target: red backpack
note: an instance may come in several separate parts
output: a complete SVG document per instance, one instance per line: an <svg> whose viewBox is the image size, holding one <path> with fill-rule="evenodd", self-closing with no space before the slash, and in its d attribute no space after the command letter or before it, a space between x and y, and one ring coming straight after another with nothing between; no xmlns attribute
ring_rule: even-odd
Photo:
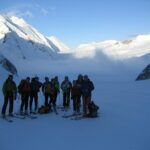
<svg viewBox="0 0 150 150"><path fill-rule="evenodd" d="M30 84L25 80L22 80L21 83L20 88L21 92L30 92L31 90Z"/></svg>

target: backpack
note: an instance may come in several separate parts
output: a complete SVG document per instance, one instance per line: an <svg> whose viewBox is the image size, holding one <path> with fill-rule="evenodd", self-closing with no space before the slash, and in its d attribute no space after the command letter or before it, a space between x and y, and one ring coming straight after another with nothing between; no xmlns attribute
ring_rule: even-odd
<svg viewBox="0 0 150 150"><path fill-rule="evenodd" d="M7 81L5 85L6 85L6 91L9 92L13 92L13 83L9 81Z"/></svg>
<svg viewBox="0 0 150 150"><path fill-rule="evenodd" d="M43 105L38 109L38 113L42 114L46 114L52 111L50 106L43 106Z"/></svg>
<svg viewBox="0 0 150 150"><path fill-rule="evenodd" d="M54 87L57 93L58 91L59 93L59 82L57 81L54 82Z"/></svg>
<svg viewBox="0 0 150 150"><path fill-rule="evenodd" d="M49 82L47 83L46 83L44 87L44 91L45 93L49 93L50 94L54 92L54 88L52 84Z"/></svg>
<svg viewBox="0 0 150 150"><path fill-rule="evenodd" d="M19 93L26 92L30 92L31 90L30 84L25 80L22 80L18 87L18 91Z"/></svg>
<svg viewBox="0 0 150 150"><path fill-rule="evenodd" d="M98 117L98 112L99 106L97 106L92 100L91 104L90 102L88 106L89 112L89 117L94 118Z"/></svg>

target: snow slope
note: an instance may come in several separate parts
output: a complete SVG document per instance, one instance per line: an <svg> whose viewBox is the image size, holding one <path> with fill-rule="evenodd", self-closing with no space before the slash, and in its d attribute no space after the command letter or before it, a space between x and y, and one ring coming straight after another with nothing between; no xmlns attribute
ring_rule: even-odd
<svg viewBox="0 0 150 150"><path fill-rule="evenodd" d="M57 52L62 53L71 53L71 52L70 48L57 38L54 36L48 37L48 39L57 47L59 51Z"/></svg>
<svg viewBox="0 0 150 150"><path fill-rule="evenodd" d="M56 53L62 50L61 45L65 46L62 44L58 46L57 46L51 41L46 37L39 32L37 30L27 23L21 18L15 17L16 16L7 17L9 16L0 15L0 53L1 53L7 58L10 60L15 62L15 59L27 59L31 60L36 59L51 59L56 56Z"/></svg>
<svg viewBox="0 0 150 150"><path fill-rule="evenodd" d="M139 82L135 82L130 78L123 80L108 76L90 76L93 81L95 85L95 90L93 93L93 98L98 105L99 105L101 109L100 113L100 117L96 119L87 119L75 121L73 120L67 119L60 117L65 113L60 111L58 116L53 113L39 116L37 119L33 120L29 119L23 120L18 119L14 119L14 123L10 124L0 119L0 126L1 130L0 139L0 150L33 150L50 149L57 150L61 149L70 150L82 150L84 149L89 150L94 149L111 150L149 150L150 148L149 137L150 139L150 128L149 130L150 122L150 116L149 118L150 111L149 107L150 103L149 98L150 100L149 89L150 81ZM15 101L16 111L19 109L20 102ZM43 97L40 96L40 104L43 103ZM62 103L61 99L58 98L58 104ZM73 79L76 76L69 76ZM67 113L73 112L71 110Z"/></svg>

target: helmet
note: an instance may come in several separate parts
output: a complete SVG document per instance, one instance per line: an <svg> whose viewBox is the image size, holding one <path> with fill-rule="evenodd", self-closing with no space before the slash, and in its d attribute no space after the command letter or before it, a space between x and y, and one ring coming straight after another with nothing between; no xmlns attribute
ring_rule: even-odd
<svg viewBox="0 0 150 150"><path fill-rule="evenodd" d="M8 79L13 79L13 75L11 73L8 77Z"/></svg>
<svg viewBox="0 0 150 150"><path fill-rule="evenodd" d="M65 80L69 80L68 76L65 76Z"/></svg>
<svg viewBox="0 0 150 150"><path fill-rule="evenodd" d="M84 75L84 79L88 79L88 75Z"/></svg>
<svg viewBox="0 0 150 150"><path fill-rule="evenodd" d="M50 79L47 77L45 77L45 81L48 81Z"/></svg>
<svg viewBox="0 0 150 150"><path fill-rule="evenodd" d="M26 80L30 80L30 77L27 77Z"/></svg>

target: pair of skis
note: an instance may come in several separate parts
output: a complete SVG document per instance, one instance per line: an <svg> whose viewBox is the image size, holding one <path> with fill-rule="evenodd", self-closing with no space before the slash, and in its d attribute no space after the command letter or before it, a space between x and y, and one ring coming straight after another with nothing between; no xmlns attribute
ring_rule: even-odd
<svg viewBox="0 0 150 150"><path fill-rule="evenodd" d="M2 116L1 118L6 121L10 123L14 122L13 121L10 117L6 116Z"/></svg>
<svg viewBox="0 0 150 150"><path fill-rule="evenodd" d="M36 119L37 117L37 115L35 114L31 115L33 114L25 114L15 113L14 116L15 118L24 119L28 118L32 119Z"/></svg>
<svg viewBox="0 0 150 150"><path fill-rule="evenodd" d="M64 115L61 117L66 118L70 118L72 120L80 120L85 118L87 118L83 116L83 114L78 113L80 114L76 114Z"/></svg>
<svg viewBox="0 0 150 150"><path fill-rule="evenodd" d="M28 118L32 119L36 119L37 117L37 115L22 115L18 113L14 113L13 116L1 116L2 119L10 123L12 123L14 121L13 118L24 119Z"/></svg>
<svg viewBox="0 0 150 150"><path fill-rule="evenodd" d="M59 110L66 112L71 108L62 106L57 106L57 109L61 109Z"/></svg>

